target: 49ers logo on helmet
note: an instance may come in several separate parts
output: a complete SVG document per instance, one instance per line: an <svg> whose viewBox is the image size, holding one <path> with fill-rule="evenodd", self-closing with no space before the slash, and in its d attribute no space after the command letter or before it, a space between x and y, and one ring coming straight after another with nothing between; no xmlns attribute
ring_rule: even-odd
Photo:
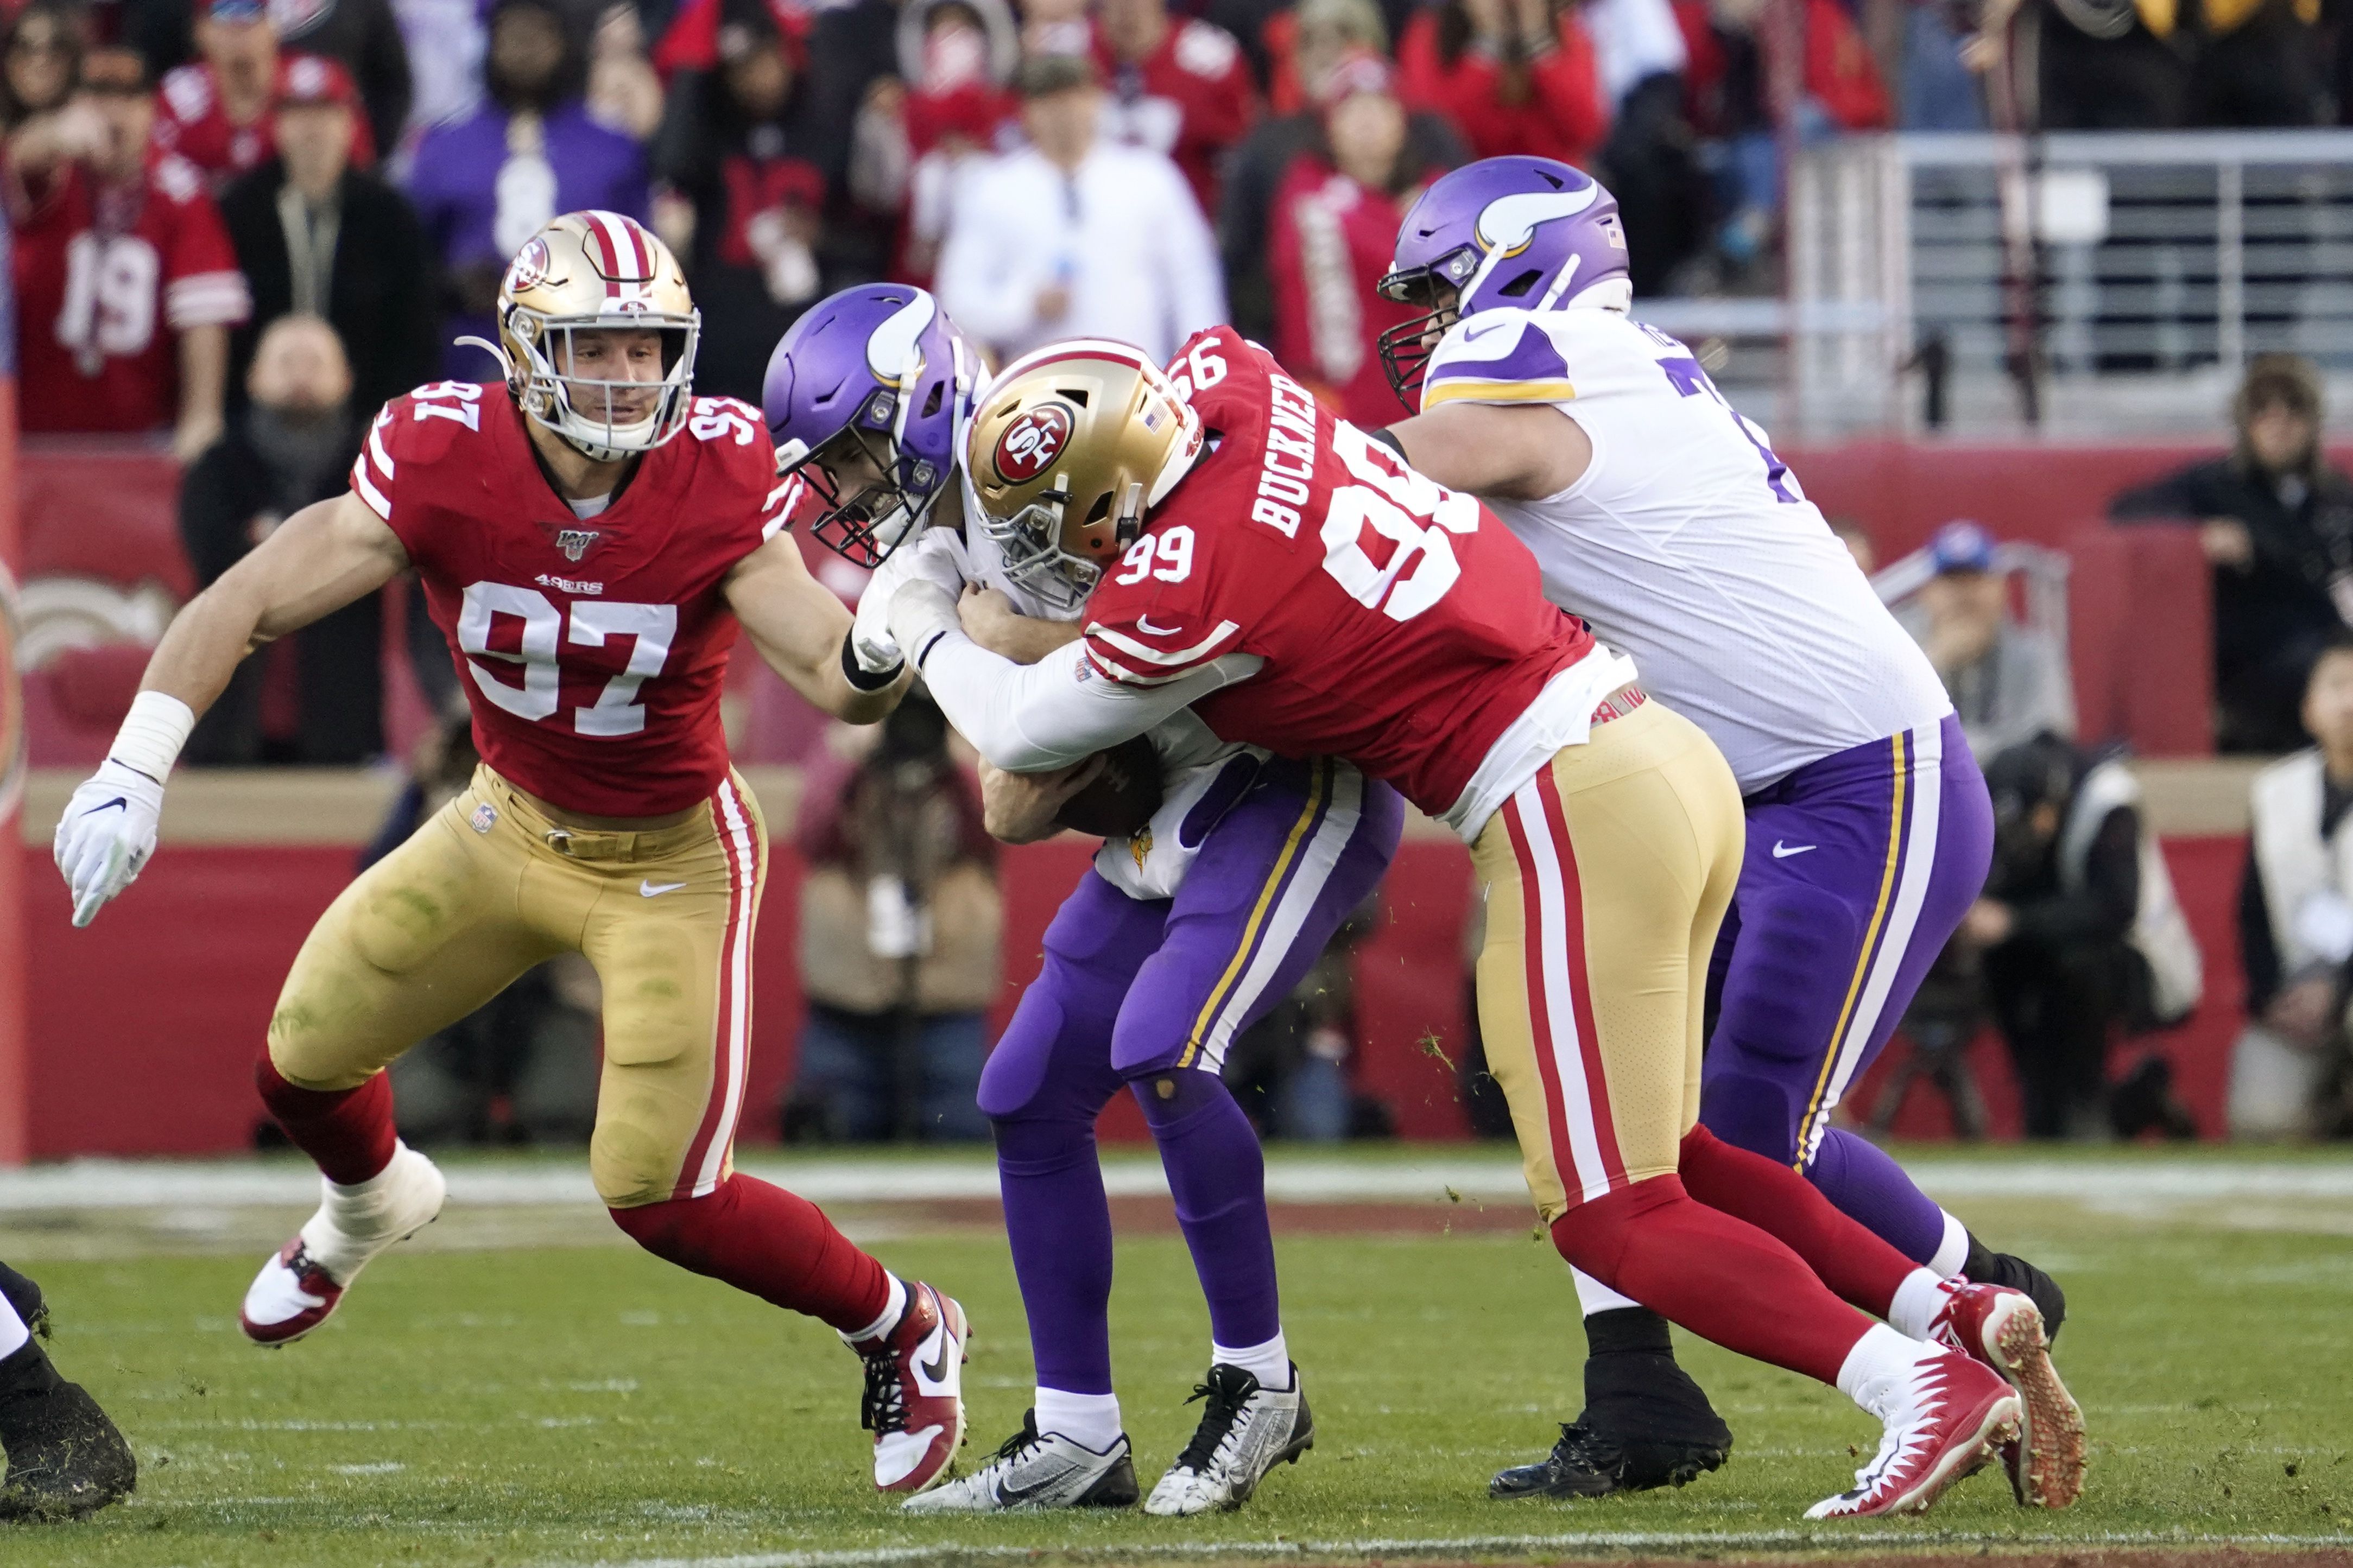
<svg viewBox="0 0 2353 1568"><path fill-rule="evenodd" d="M514 258L508 274L508 286L511 292L518 294L529 291L545 281L551 260L549 249L543 238L535 237L522 247Z"/></svg>
<svg viewBox="0 0 2353 1568"><path fill-rule="evenodd" d="M1073 427L1070 411L1060 403L1045 403L1034 407L1011 423L1001 435L993 456L993 464L1001 479L1013 485L1027 482L1043 473L1065 447Z"/></svg>

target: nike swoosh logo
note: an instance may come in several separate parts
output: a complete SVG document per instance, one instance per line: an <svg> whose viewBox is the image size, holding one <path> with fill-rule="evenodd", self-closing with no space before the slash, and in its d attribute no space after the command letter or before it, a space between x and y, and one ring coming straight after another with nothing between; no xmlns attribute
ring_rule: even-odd
<svg viewBox="0 0 2353 1568"><path fill-rule="evenodd" d="M1042 1480L1023 1487L999 1486L998 1500L1005 1504L1016 1504L1050 1489L1061 1484L1081 1467L1075 1463L1066 1461L1059 1470Z"/></svg>
<svg viewBox="0 0 2353 1568"><path fill-rule="evenodd" d="M686 882L656 883L649 879L642 880L638 890L641 897L651 898L685 887Z"/></svg>
<svg viewBox="0 0 2353 1568"><path fill-rule="evenodd" d="M1809 852L1818 848L1819 845L1806 845L1795 847L1788 847L1782 841L1777 839L1771 852L1777 860Z"/></svg>
<svg viewBox="0 0 2353 1568"><path fill-rule="evenodd" d="M127 797L118 796L105 803L90 808L83 814L87 816L95 815L105 810L120 807L127 811L128 805Z"/></svg>
<svg viewBox="0 0 2353 1568"><path fill-rule="evenodd" d="M1139 616L1135 622L1137 629L1150 635L1166 637L1177 635L1183 628L1160 628L1152 626L1146 617Z"/></svg>
<svg viewBox="0 0 2353 1568"><path fill-rule="evenodd" d="M935 1331L933 1359L928 1362L917 1362L916 1368L919 1377L935 1389L944 1386L949 1374L949 1355L950 1337L943 1330Z"/></svg>

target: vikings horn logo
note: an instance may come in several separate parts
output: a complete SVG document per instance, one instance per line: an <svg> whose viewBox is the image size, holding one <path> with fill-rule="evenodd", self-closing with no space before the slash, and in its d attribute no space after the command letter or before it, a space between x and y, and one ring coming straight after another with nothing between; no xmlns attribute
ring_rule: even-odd
<svg viewBox="0 0 2353 1568"><path fill-rule="evenodd" d="M1009 484L1021 484L1042 474L1065 447L1074 425L1068 408L1060 403L1043 403L1027 412L1005 429L993 454L993 464L1001 479Z"/></svg>
<svg viewBox="0 0 2353 1568"><path fill-rule="evenodd" d="M600 537L601 530L564 529L558 531L555 540L556 548L571 562L577 563Z"/></svg>

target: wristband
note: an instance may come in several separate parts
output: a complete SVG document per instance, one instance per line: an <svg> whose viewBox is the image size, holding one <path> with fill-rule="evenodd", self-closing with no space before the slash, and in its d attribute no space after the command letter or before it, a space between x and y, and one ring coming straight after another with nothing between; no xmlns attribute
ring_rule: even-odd
<svg viewBox="0 0 2353 1568"><path fill-rule="evenodd" d="M143 690L137 694L110 749L109 758L161 784L171 771L197 718L186 703L162 691Z"/></svg>
<svg viewBox="0 0 2353 1568"><path fill-rule="evenodd" d="M843 673L852 688L864 693L881 690L898 679L905 666L904 658L884 671L871 672L864 669L856 658L850 634L845 634L840 654Z"/></svg>

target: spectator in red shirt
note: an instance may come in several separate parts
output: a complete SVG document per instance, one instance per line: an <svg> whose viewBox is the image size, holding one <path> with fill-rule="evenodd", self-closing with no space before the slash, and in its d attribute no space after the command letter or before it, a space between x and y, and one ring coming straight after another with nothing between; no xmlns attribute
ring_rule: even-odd
<svg viewBox="0 0 2353 1568"><path fill-rule="evenodd" d="M1446 0L1416 15L1398 49L1403 98L1408 105L1447 114L1461 131L1476 158L1517 154L1543 156L1589 166L1609 127L1610 109L1601 90L1593 41L1566 0Z"/></svg>
<svg viewBox="0 0 2353 1568"><path fill-rule="evenodd" d="M173 451L185 462L220 434L228 330L249 313L247 286L200 174L183 158L150 153L154 111L142 57L120 47L91 50L84 60L79 91L49 133L12 142L6 172L6 203L16 240L13 259L24 385L38 392L23 402L19 417L27 432L137 432L173 427Z"/></svg>
<svg viewBox="0 0 2353 1568"><path fill-rule="evenodd" d="M170 70L162 80L153 135L158 149L179 155L200 170L216 194L236 177L266 163L275 153L270 114L285 87L285 69L297 56L280 54L276 28L264 0L208 0L200 11L194 34L202 59ZM363 119L353 148L353 162L364 169L374 163L374 142Z"/></svg>
<svg viewBox="0 0 2353 1568"><path fill-rule="evenodd" d="M1207 21L1170 17L1166 0L1100 0L1095 45L1098 64L1108 87L1102 128L1107 139L1138 143L1170 156L1184 173L1205 213L1216 213L1221 161L1250 128L1254 114L1253 86L1248 61L1233 36Z"/></svg>
<svg viewBox="0 0 2353 1568"><path fill-rule="evenodd" d="M1378 332L1413 314L1412 308L1382 299L1377 288L1394 254L1399 220L1439 167L1415 156L1409 145L1406 112L1396 93L1392 68L1383 58L1366 50L1349 56L1324 79L1323 95L1327 153L1312 149L1297 155L1276 196L1272 215L1271 268L1274 290L1276 353L1289 369L1351 421L1372 428L1394 421L1399 410L1376 351Z"/></svg>

